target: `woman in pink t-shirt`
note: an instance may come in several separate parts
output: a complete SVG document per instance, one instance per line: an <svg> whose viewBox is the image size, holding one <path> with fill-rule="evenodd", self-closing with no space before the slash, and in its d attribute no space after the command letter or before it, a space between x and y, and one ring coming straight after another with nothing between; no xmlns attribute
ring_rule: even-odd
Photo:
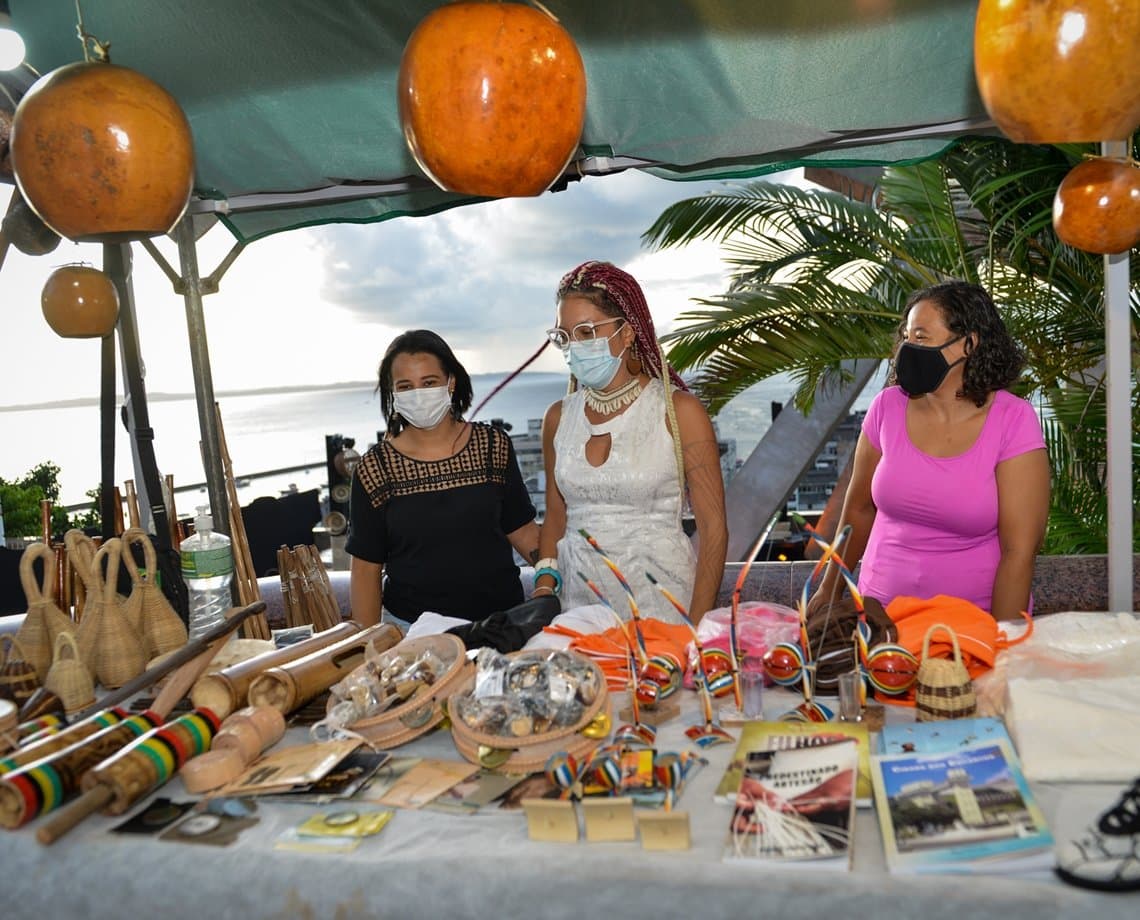
<svg viewBox="0 0 1140 920"><path fill-rule="evenodd" d="M889 385L875 397L864 420L840 523L853 525L842 555L851 568L862 559L859 586L874 614L874 600L885 606L898 595L926 598L944 594L967 599L1003 621L1028 611L1035 558L1043 538L1048 515L1050 474L1040 422L1030 404L1008 392L1024 365L1024 355L1010 337L989 295L978 285L950 281L914 293L906 304ZM832 571L813 600L813 606L832 594Z"/></svg>

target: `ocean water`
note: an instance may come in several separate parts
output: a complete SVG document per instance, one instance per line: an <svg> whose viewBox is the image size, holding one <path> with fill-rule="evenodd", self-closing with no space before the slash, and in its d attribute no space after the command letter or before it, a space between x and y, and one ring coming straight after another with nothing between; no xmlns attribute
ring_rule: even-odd
<svg viewBox="0 0 1140 920"><path fill-rule="evenodd" d="M242 505L261 495L275 496L294 485L302 491L325 484L325 436L336 434L354 438L359 451L374 443L382 423L378 397L369 383L317 390L305 389L252 394L216 394L236 481L251 480L237 490ZM95 402L89 404L0 410L0 478L17 479L38 464L49 460L61 468L61 502L68 506L86 503L85 492L96 487L100 477L100 410ZM150 398L148 406L159 472L173 477L176 490L205 481L196 404L192 395ZM755 385L724 408L716 420L721 437L736 440L738 457L744 460L771 424L771 402L788 403L793 389L790 380L778 376ZM523 373L497 394L478 415L478 420L502 419L512 426L512 433L525 432L529 419L540 419L546 408L565 393L566 376L559 373ZM116 425L116 483L135 478L129 443L124 427ZM504 378L501 374L474 375L474 406ZM205 489L176 495L179 514L191 514L195 505L207 502ZM260 476L255 474L313 463L315 469ZM854 406L865 409L877 387L873 383Z"/></svg>

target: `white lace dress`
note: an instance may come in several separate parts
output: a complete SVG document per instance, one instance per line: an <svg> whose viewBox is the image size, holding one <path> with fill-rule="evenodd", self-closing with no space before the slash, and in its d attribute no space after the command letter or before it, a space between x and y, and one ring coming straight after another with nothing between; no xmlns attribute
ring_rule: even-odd
<svg viewBox="0 0 1140 920"><path fill-rule="evenodd" d="M577 573L584 572L602 591L609 602L624 620L630 615L626 594L600 557L578 532L581 527L590 533L628 579L642 615L680 623L679 615L645 576L648 571L685 606L690 602L697 560L691 543L681 527L682 503L672 440L667 427L663 384L654 378L624 412L596 426L586 419L584 393L580 390L565 397L555 441L555 478L566 504L567 528L556 549L564 583L561 606L566 610L598 601ZM612 440L609 455L603 464L594 468L586 458L585 447L590 436L608 434Z"/></svg>

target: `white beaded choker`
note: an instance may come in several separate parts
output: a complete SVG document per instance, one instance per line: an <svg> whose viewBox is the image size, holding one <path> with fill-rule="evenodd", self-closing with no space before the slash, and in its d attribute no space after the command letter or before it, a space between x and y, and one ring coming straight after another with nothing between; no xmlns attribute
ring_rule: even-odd
<svg viewBox="0 0 1140 920"><path fill-rule="evenodd" d="M643 388L639 377L634 376L625 384L610 392L599 391L591 388L584 388L584 397L587 406L600 414L608 415L634 402L640 394Z"/></svg>

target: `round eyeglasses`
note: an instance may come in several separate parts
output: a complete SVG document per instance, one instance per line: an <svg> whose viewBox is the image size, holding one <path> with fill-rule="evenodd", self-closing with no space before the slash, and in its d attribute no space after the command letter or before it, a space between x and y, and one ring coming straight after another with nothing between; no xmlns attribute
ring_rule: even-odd
<svg viewBox="0 0 1140 920"><path fill-rule="evenodd" d="M585 342L592 341L597 338L597 328L613 323L626 321L621 316L597 322L588 321L577 324L568 332L561 328L557 327L546 330L545 334L550 343L559 348L565 350L571 342Z"/></svg>

